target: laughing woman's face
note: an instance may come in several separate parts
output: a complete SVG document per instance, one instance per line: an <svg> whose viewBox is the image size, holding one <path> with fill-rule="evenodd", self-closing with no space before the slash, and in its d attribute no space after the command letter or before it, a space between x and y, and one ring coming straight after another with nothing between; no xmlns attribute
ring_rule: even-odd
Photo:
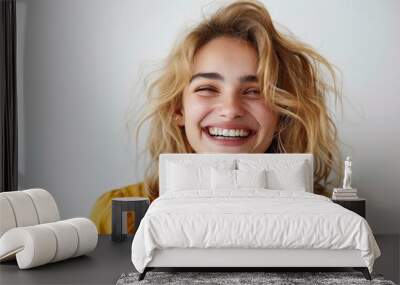
<svg viewBox="0 0 400 285"><path fill-rule="evenodd" d="M190 82L183 92L183 102L178 119L178 124L184 127L188 141L196 153L264 153L271 143L277 122L277 116L266 103L260 92L260 88L257 78L257 52L250 44L242 40L228 37L218 37L205 45L195 54L192 77ZM257 140L262 141L258 146Z"/></svg>

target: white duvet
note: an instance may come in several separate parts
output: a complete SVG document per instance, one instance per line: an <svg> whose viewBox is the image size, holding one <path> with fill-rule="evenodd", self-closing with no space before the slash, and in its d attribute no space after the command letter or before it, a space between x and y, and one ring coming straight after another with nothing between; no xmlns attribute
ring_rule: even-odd
<svg viewBox="0 0 400 285"><path fill-rule="evenodd" d="M154 249L175 248L257 248L356 249L360 250L367 267L372 272L374 260L380 256L380 252L367 221L360 216L332 202L329 198L307 192L258 189L242 189L238 191L220 191L216 193L211 193L195 191L185 191L166 193L152 202L135 235L132 245L132 261L137 271L142 272L148 263L152 260Z"/></svg>

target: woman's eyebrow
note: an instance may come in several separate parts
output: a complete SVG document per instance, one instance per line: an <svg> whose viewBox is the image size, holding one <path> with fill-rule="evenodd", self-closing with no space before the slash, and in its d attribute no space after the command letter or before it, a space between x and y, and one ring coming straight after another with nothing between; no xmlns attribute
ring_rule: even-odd
<svg viewBox="0 0 400 285"><path fill-rule="evenodd" d="M214 79L223 81L224 79L222 75L218 73L210 72L208 73L199 73L195 74L191 77L190 82L191 83L194 79L204 77L202 78L210 79Z"/></svg>
<svg viewBox="0 0 400 285"><path fill-rule="evenodd" d="M190 83L197 78L202 78L219 80L224 81L224 77L221 74L213 72L208 72L206 73L200 73L194 74L191 78L189 82ZM239 80L241 83L254 82L258 82L258 79L256 75L246 75L240 77Z"/></svg>
<svg viewBox="0 0 400 285"><path fill-rule="evenodd" d="M245 75L247 76L243 76L239 78L239 80L241 83L254 82L258 82L258 79L256 75Z"/></svg>

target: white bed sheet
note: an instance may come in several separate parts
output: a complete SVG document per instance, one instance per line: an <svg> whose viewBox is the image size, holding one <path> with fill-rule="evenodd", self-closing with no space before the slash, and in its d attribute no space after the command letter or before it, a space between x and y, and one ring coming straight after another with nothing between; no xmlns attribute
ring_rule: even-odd
<svg viewBox="0 0 400 285"><path fill-rule="evenodd" d="M136 269L141 273L152 259L155 249L176 248L265 248L322 249L358 249L370 272L372 272L374 260L380 256L380 251L366 220L360 216L334 203L327 197L306 192L257 189L242 189L238 191L225 191L211 192L192 190L166 193L152 202L135 235L132 245L132 261Z"/></svg>

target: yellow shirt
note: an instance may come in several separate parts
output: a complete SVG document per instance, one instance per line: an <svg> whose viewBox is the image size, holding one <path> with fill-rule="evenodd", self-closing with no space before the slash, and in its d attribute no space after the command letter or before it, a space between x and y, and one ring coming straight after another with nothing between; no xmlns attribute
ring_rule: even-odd
<svg viewBox="0 0 400 285"><path fill-rule="evenodd" d="M136 183L138 184L129 185L125 187L112 190L101 195L96 201L92 209L90 216L91 220L95 223L99 234L111 234L112 229L111 222L111 218L112 206L111 202L113 198L122 197L130 197L134 196L139 197L148 197L144 191L144 183ZM128 233L134 233L135 229L134 230L135 218L134 213L128 211L127 220L128 225L127 228Z"/></svg>

